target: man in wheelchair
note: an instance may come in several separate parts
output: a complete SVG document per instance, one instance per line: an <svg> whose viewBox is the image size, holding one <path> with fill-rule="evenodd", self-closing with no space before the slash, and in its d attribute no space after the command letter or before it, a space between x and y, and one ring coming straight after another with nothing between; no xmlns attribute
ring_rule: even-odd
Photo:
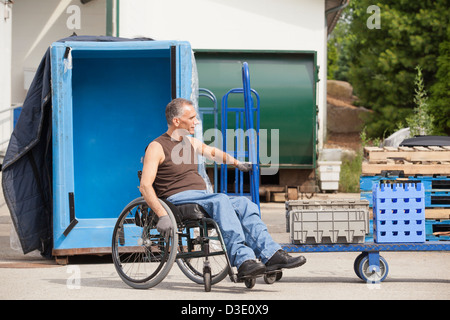
<svg viewBox="0 0 450 320"><path fill-rule="evenodd" d="M278 243L274 242L259 214L259 209L257 205L245 197L237 197L219 193L207 193L205 180L198 174L196 159L197 153L219 163L231 163L240 170L246 172L251 170L251 164L241 162L219 149L206 145L190 135L194 134L194 128L198 123L196 111L191 101L179 98L171 101L167 106L165 112L168 128L166 132L151 142L146 149L141 179L140 191L146 202L159 218L157 229L162 235L170 232L173 226L158 198L166 199L175 205L187 203L195 203L201 206L218 225L223 236L231 264L238 268L238 277L249 277L284 268L294 268L302 265L307 261L303 256L293 257L283 251Z"/></svg>

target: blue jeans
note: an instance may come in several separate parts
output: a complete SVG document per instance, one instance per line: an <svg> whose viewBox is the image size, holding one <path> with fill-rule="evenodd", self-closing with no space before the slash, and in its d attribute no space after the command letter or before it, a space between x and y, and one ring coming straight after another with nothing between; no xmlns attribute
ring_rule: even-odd
<svg viewBox="0 0 450 320"><path fill-rule="evenodd" d="M230 196L220 193L209 193L199 190L188 190L172 195L166 199L175 205L186 203L196 203L202 206L212 219L216 221L222 234L232 266L239 268L244 261L251 259L260 258L262 263L266 263L281 247L278 243L274 242L268 231L266 226L260 217L258 206L246 197L238 196Z"/></svg>

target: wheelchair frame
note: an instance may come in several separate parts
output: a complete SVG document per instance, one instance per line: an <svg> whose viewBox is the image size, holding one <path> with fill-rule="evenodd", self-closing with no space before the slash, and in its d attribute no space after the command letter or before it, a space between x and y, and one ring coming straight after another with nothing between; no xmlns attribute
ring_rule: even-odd
<svg viewBox="0 0 450 320"><path fill-rule="evenodd" d="M160 203L164 208L172 221L172 225L176 226L168 237L164 238L156 229L158 218L151 210L144 199L140 197L129 203L121 213L114 228L112 240L112 256L116 270L123 281L128 285L137 289L147 289L155 286L161 282L167 275L176 261L182 272L193 282L204 285L205 291L209 292L212 285L221 281L228 275L233 283L244 282L247 288L252 288L256 282L256 277L248 277L239 279L233 271L219 227L213 219L205 217L198 219L181 221L176 215L177 206L170 205L165 201L160 199ZM278 270L265 274L264 279L266 283L270 284L281 279L282 272ZM221 255L225 255L225 261L224 266L215 267L212 262ZM200 271L192 262L196 259L203 259L203 265ZM193 231L198 229L198 235ZM219 242L219 246L213 241Z"/></svg>

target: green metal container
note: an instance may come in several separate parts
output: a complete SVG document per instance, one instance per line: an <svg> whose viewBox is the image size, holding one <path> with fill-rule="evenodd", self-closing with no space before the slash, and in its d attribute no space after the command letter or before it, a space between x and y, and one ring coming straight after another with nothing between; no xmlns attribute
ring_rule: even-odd
<svg viewBox="0 0 450 320"><path fill-rule="evenodd" d="M260 118L261 122L261 129L265 129L269 132L267 145L270 153L271 139L270 129L279 129L279 160L278 164L280 169L314 169L316 165L317 108L316 103L316 84L318 80L318 68L316 64L316 52L294 51L226 51L196 50L195 55L199 79L199 87L211 90L216 97L219 109L219 127L220 125L220 113L222 97L232 88L242 87L242 64L245 60L249 64L251 81L251 87L257 91L261 100ZM204 115L203 129L206 130L214 127L213 117L209 115ZM235 96L229 98L229 106L243 106L243 97ZM209 107L212 103L204 99L200 99L199 103L200 107Z"/></svg>

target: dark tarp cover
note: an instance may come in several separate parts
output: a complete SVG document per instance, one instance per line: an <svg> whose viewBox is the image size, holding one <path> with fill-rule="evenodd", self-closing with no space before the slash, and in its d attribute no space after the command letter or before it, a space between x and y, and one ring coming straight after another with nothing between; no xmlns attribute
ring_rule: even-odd
<svg viewBox="0 0 450 320"><path fill-rule="evenodd" d="M41 61L23 104L22 111L11 136L2 167L2 186L5 199L24 254L38 249L45 258L51 258L53 245L52 210L52 143L51 116L52 108L50 48L49 47ZM103 36L73 36L62 39L56 42L77 41L108 42L113 41L149 41L153 39L145 38L131 39Z"/></svg>

